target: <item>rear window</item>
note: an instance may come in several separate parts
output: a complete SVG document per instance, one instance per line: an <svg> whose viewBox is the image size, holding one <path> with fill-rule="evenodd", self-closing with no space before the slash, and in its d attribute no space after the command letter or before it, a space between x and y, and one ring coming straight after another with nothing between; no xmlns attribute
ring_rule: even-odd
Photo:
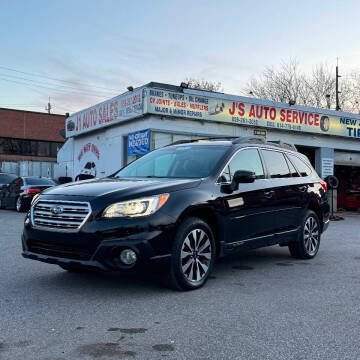
<svg viewBox="0 0 360 360"><path fill-rule="evenodd" d="M16 177L15 175L7 174L0 174L0 184L7 184L14 180Z"/></svg>
<svg viewBox="0 0 360 360"><path fill-rule="evenodd" d="M282 178L291 177L291 174L285 158L282 152L276 151L266 150L262 150L265 162L271 178Z"/></svg>
<svg viewBox="0 0 360 360"><path fill-rule="evenodd" d="M53 180L45 178L25 178L25 184L28 185L55 185L55 182Z"/></svg>
<svg viewBox="0 0 360 360"><path fill-rule="evenodd" d="M302 177L308 176L312 173L311 169L304 161L297 157L298 156L288 154L288 156L291 161L295 166L298 170Z"/></svg>

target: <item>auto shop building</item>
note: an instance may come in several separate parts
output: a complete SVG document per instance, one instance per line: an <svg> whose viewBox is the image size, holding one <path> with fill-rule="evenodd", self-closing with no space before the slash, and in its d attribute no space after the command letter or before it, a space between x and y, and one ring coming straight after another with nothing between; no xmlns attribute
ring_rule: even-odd
<svg viewBox="0 0 360 360"><path fill-rule="evenodd" d="M247 137L260 136L271 141L281 141L295 144L299 151L307 155L322 178L335 174L340 180L338 207L360 208L360 115L330 110L288 104L221 93L210 92L177 86L153 82L71 115L66 121L66 133L67 141L58 153L58 163L75 179L82 175L102 177L109 175L136 158L148 152L180 140L189 140L199 138L224 136Z"/></svg>

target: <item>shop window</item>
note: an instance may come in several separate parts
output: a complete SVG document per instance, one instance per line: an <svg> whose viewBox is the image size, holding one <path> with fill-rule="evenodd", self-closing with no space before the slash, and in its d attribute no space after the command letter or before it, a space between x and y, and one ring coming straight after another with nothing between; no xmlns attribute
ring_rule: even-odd
<svg viewBox="0 0 360 360"><path fill-rule="evenodd" d="M61 147L62 143L31 140L20 139L8 138L0 138L0 154L12 154L28 156L35 156L56 157L59 148Z"/></svg>
<svg viewBox="0 0 360 360"><path fill-rule="evenodd" d="M39 142L38 145L38 156L49 156L50 154L50 144L47 142Z"/></svg>
<svg viewBox="0 0 360 360"><path fill-rule="evenodd" d="M172 134L160 133L155 133L153 134L154 142L154 149L158 149L170 144L173 142Z"/></svg>

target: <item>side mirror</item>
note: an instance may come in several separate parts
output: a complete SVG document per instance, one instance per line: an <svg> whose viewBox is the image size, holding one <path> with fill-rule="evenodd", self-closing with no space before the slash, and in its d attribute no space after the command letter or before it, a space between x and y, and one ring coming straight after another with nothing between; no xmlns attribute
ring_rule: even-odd
<svg viewBox="0 0 360 360"><path fill-rule="evenodd" d="M243 170L239 170L234 173L233 179L231 184L223 184L221 187L221 191L225 193L230 194L234 191L236 191L238 188L239 183L252 183L255 181L256 177L255 173L250 171Z"/></svg>
<svg viewBox="0 0 360 360"><path fill-rule="evenodd" d="M237 171L236 171L233 177L233 182L236 182L237 184L242 183L252 183L255 181L256 177L255 173L250 171L243 170L239 170Z"/></svg>

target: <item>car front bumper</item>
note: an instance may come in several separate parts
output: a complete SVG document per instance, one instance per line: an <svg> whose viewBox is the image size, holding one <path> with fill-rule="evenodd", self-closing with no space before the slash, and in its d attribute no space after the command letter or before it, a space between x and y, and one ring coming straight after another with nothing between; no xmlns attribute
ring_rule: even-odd
<svg viewBox="0 0 360 360"><path fill-rule="evenodd" d="M171 218L159 212L155 216L133 222L133 219L121 219L109 221L100 221L96 226L94 221L84 225L79 232L70 233L38 229L32 225L28 216L26 220L22 237L22 257L47 263L61 265L71 265L112 271L125 270L134 267L123 264L120 260L120 252L125 249L131 249L137 254L137 260L134 265L168 261L171 256L172 240L174 239L175 221Z"/></svg>

